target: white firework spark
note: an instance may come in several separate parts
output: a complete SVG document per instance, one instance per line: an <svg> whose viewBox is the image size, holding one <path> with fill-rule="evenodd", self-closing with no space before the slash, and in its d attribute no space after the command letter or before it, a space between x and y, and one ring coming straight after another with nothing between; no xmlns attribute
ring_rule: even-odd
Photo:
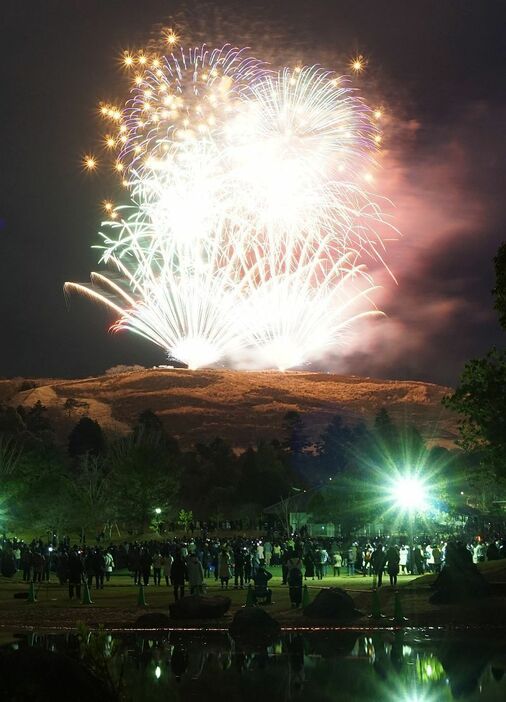
<svg viewBox="0 0 506 702"><path fill-rule="evenodd" d="M359 316L376 313L368 295L375 288L360 259L365 254L381 259L383 244L376 227L382 223L381 209L362 186L374 163L378 133L369 110L344 79L315 66L274 72L242 51L228 47L210 52L204 47L176 56L125 56L125 64L136 70L132 95L123 109L104 104L100 111L116 125L116 134L106 136L106 144L118 146L116 167L133 199L132 209L106 205L112 217L103 236L103 262L111 265L113 272L92 274L91 286L67 282L66 289L79 291L110 307L119 317L111 329L136 332L194 368L226 358L233 364L243 348L255 348L260 364L288 368L316 358L339 344L347 327Z"/></svg>

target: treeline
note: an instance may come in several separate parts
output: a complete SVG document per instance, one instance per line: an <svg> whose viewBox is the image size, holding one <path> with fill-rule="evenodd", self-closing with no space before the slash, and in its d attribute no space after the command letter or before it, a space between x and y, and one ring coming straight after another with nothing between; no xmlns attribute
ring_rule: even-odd
<svg viewBox="0 0 506 702"><path fill-rule="evenodd" d="M58 443L46 409L39 401L31 408L0 406L0 529L59 532L100 529L106 525L119 524L136 532L146 532L153 524L155 509L161 510L161 520L174 521L181 509L190 510L198 520L256 519L265 507L302 492L314 493L316 486L326 485L334 491L329 503L317 492L311 508L323 518L331 512L350 512L351 507L364 518L366 512L382 511L381 504L373 499L375 490L382 490L396 470L412 469L429 470L435 474L446 492L458 494L462 483L472 476L472 465L468 465L461 455L441 448L429 448L415 426L396 426L385 409L379 411L372 425L346 423L339 415L333 417L316 443L309 441L303 419L296 411L285 414L281 436L278 440L262 442L238 454L221 437L183 451L176 439L167 434L159 418L150 409L142 413L132 431L126 436L107 435L98 423L86 416L81 417L70 433L66 447Z"/></svg>

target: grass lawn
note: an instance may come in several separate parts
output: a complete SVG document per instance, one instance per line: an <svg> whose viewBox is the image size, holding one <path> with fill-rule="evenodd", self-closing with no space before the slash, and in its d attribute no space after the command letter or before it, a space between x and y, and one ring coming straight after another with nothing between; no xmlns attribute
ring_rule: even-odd
<svg viewBox="0 0 506 702"><path fill-rule="evenodd" d="M110 582L106 583L103 590L91 590L93 605L87 606L69 599L67 586L60 586L53 574L49 583L36 584L37 603L31 604L22 599L14 599L14 593L28 591L28 585L22 582L19 573L11 579L0 578L0 625L45 626L71 626L80 620L92 623L103 623L112 626L132 623L144 610L137 606L139 588L133 585L132 577L126 573L113 574ZM366 609L370 608L372 578L359 576L347 577L327 577L320 581L310 579L306 581L311 600L322 587L337 586L348 590L353 597L362 601ZM273 574L270 584L273 591L273 603L265 609L281 621L291 622L302 617L301 612L292 610L287 586L281 584L281 568L274 567L270 569ZM165 585L155 586L151 583L144 589L149 611L168 611L168 605L174 600L172 588ZM232 599L231 614L246 603L247 589L235 590L232 583L228 590L222 591L219 583L213 579L206 579L207 595L225 594ZM399 581L399 587L404 587L414 579L410 576L403 576ZM227 625L228 620L223 620L222 625Z"/></svg>
<svg viewBox="0 0 506 702"><path fill-rule="evenodd" d="M103 590L91 590L93 604L88 606L69 599L67 586L60 586L54 575L48 584L37 585L37 603L29 604L26 599L14 599L14 593L28 591L28 585L22 582L19 573L11 579L0 578L0 631L26 627L59 629L74 627L79 620L93 626L100 624L113 628L133 625L139 615L146 611L168 612L168 606L174 599L172 589L164 584L160 586L149 585L145 590L147 609L137 607L139 588L133 584L131 575L125 572L114 574ZM506 596L495 595L485 600L467 602L456 605L433 606L429 602L430 584L435 576L426 575L421 577L399 576L398 588L404 612L411 626L459 625L484 626L506 626ZM338 586L348 591L355 601L355 606L364 613L364 618L356 621L358 626L368 626L370 622L366 617L371 611L373 578L359 576L327 577L322 580L306 580L311 600L322 587ZM264 608L284 626L309 626L313 624L332 626L332 621L310 622L303 616L302 611L291 608L287 586L282 585L280 567L272 567L273 578L270 582L273 593L273 604ZM245 604L247 589L235 590L232 585L225 593L233 600L229 614L221 620L192 623L203 628L227 627L234 612ZM497 583L506 582L506 561L483 564L480 568L489 580ZM395 592L388 584L388 576L380 592L381 608L388 618L393 616ZM208 595L222 594L221 585L212 578L206 581ZM174 625L185 626L184 622L177 621ZM382 625L389 625L388 620L384 620Z"/></svg>

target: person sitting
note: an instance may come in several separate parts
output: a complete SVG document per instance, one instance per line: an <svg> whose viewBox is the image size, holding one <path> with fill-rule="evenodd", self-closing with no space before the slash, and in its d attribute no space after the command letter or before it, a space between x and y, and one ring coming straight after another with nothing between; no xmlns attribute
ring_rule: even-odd
<svg viewBox="0 0 506 702"><path fill-rule="evenodd" d="M272 600L272 590L268 586L268 581L272 578L272 574L266 570L262 563L256 570L254 577L254 593L255 605L259 599L264 599L266 604L271 604Z"/></svg>

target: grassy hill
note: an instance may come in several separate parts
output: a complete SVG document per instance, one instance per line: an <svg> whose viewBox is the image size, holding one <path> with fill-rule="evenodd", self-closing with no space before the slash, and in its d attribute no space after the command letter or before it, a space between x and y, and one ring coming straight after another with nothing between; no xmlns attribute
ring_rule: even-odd
<svg viewBox="0 0 506 702"><path fill-rule="evenodd" d="M439 444L452 447L457 434L457 417L441 406L441 399L450 389L425 382L385 380L309 372L251 372L216 369L192 371L184 369L147 369L138 371L76 380L50 379L32 379L38 387L22 390L21 379L0 381L0 401L31 406L38 400L49 408L52 419L63 439L81 414L87 414L101 423L106 429L120 433L126 432L142 411L149 408L160 416L168 431L179 439L183 446L220 436L230 441L234 447L243 447L262 439L270 439L279 436L284 414L293 409L303 414L311 439L316 439L331 416L338 413L351 420L371 420L381 407L385 406L395 420L415 423L426 437ZM89 406L68 413L63 408L68 397L84 402Z"/></svg>

